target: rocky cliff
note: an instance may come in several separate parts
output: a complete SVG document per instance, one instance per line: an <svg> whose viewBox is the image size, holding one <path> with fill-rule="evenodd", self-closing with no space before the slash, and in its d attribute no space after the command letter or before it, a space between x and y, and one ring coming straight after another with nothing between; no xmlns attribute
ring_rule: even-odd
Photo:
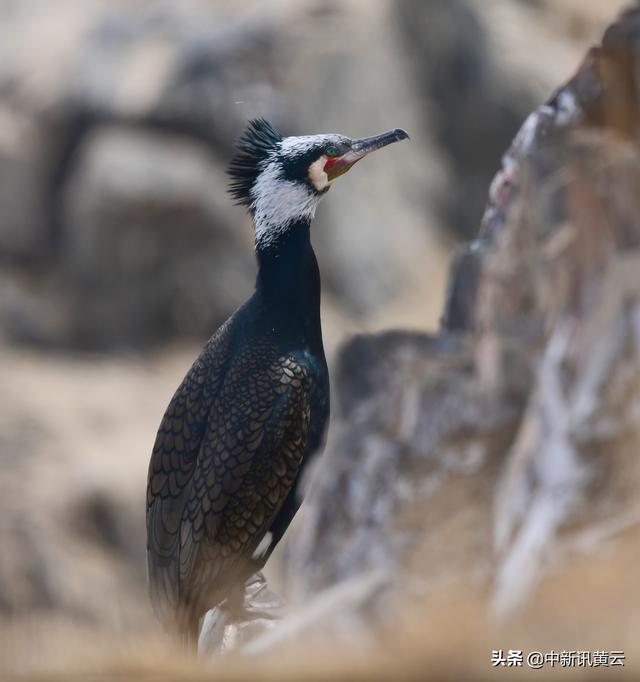
<svg viewBox="0 0 640 682"><path fill-rule="evenodd" d="M602 641L633 645L630 627L640 616L635 598L638 570L627 562L640 540L638 444L640 435L640 133L639 100L640 8L633 8L607 29L601 43L589 52L575 75L525 121L493 182L477 239L460 252L453 266L441 330L433 335L397 331L353 338L340 350L336 371L336 405L331 439L309 482L309 498L289 548L287 596L294 615L247 648L263 651L301 641L366 643L376 632L386 632L419 602L425 621L441 606L442 596L472 595L481 605L475 622L521 635L524 625L527 641L548 641L552 632L565 641ZM538 607L560 592L562 614L541 616ZM595 617L578 593L581 580L592 605L617 604Z"/></svg>

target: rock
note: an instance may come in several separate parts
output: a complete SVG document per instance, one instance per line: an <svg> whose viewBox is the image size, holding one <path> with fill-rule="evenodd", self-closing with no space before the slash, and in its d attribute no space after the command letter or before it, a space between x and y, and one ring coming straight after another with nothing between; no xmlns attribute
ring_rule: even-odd
<svg viewBox="0 0 640 682"><path fill-rule="evenodd" d="M259 643L275 648L312 635L322 641L357 641L393 624L417 598L426 610L439 594L472 590L483 597L486 611L508 619L523 611L534 614L534 605L562 575L567 582L580 570L582 553L594 563L604 545L621 557L638 543L626 533L640 524L635 498L640 480L636 449L640 426L640 345L638 334L640 282L640 166L637 67L640 8L625 13L606 33L602 44L590 51L578 72L527 120L504 159L503 168L494 181L476 245L452 270L452 290L443 328L437 336L394 332L355 338L343 347L338 361L334 421L326 452L310 477L305 511L288 548L286 599L293 614ZM322 617L304 621L305 609L344 586L364 581L378 570L387 578L348 608L322 609ZM606 580L589 596L603 601L618 588ZM584 636L603 625L589 620L573 623ZM628 605L628 617L637 617L636 607Z"/></svg>
<svg viewBox="0 0 640 682"><path fill-rule="evenodd" d="M41 242L44 228L40 202L41 198L41 170L35 160L35 148L38 144L37 133L31 121L18 115L8 107L6 109L0 105L0 172L2 179L0 186L0 204L2 208L2 215L0 219L0 252L6 260L17 261L23 265L40 259L42 254Z"/></svg>
<svg viewBox="0 0 640 682"><path fill-rule="evenodd" d="M432 127L449 167L451 181L438 199L445 223L461 238L473 238L485 202L486 190L502 154L518 129L522 120L535 104L534 94L526 82L514 83L501 73L491 42L490 29L483 20L484 3L477 3L470 0L438 0L427 3L406 0L399 4L398 18L406 39L406 47L416 83L425 102L423 109L423 126Z"/></svg>
<svg viewBox="0 0 640 682"><path fill-rule="evenodd" d="M64 221L62 266L70 287L79 286L74 313L75 337L84 345L110 347L124 342L142 344L151 339L162 343L178 333L186 337L202 338L222 323L240 291L248 295L254 269L249 228L232 224L227 211L226 178L196 143L180 137L140 131L122 126L103 126L95 129L78 151L75 170L66 185L64 197ZM83 300L89 295L93 304L88 310Z"/></svg>

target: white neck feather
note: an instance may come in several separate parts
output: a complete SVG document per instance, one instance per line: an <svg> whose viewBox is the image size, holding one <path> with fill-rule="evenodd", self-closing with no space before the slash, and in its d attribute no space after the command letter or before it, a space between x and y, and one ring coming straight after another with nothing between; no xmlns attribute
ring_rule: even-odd
<svg viewBox="0 0 640 682"><path fill-rule="evenodd" d="M314 217L317 205L321 196L308 187L300 183L286 180L281 177L281 172L278 165L274 162L267 165L260 175L251 191L253 199L252 206L255 224L256 247L262 247L267 246L290 228L292 224L301 221L311 222Z"/></svg>

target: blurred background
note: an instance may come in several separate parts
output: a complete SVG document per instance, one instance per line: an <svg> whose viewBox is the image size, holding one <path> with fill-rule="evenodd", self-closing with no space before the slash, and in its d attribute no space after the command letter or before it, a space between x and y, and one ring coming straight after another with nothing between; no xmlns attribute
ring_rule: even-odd
<svg viewBox="0 0 640 682"><path fill-rule="evenodd" d="M408 130L412 140L364 163L335 186L319 210L312 232L323 280L323 325L330 366L341 343L353 333L393 328L433 330L438 326L452 249L475 236L493 174L523 119L575 70L587 48L624 3L617 0L404 0L393 2L293 0L0 0L0 554L0 659L10 669L27 670L62 660L72 641L79 649L155 632L145 586L144 492L148 459L158 422L172 393L208 335L251 293L255 272L251 223L226 194L225 168L237 137L250 116L268 117L286 134L338 132L357 138L398 126ZM278 556L270 570L277 585L283 556Z"/></svg>

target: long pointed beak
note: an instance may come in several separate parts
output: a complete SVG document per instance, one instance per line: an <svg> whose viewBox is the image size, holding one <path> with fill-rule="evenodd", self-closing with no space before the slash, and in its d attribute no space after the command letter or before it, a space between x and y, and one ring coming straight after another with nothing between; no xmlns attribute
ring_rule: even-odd
<svg viewBox="0 0 640 682"><path fill-rule="evenodd" d="M350 150L343 155L334 159L329 159L325 167L325 171L330 181L345 173L357 162L372 152L382 148L390 144L409 138L409 135L403 130L398 128L378 135L359 139L353 141Z"/></svg>

